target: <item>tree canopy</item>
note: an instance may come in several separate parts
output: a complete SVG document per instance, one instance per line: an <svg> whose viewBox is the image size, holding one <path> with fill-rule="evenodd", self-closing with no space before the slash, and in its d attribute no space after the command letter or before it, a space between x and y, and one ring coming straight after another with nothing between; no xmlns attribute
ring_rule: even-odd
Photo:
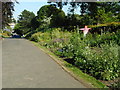
<svg viewBox="0 0 120 90"><path fill-rule="evenodd" d="M60 24L64 22L65 15L64 11L63 11L59 9L54 6L50 5L46 5L42 7L41 7L37 13L38 20L40 24L46 23L50 24L51 22L51 26L60 26L63 24Z"/></svg>
<svg viewBox="0 0 120 90"><path fill-rule="evenodd" d="M28 32L33 34L34 33L41 31L43 32L50 29L47 28L55 28L59 27L64 29L62 30L66 30L71 31L84 26L87 25L95 25L107 23L114 22L119 22L120 20L120 16L119 12L120 5L119 3L111 2L69 2L57 2L55 3L50 3L50 5L45 5L41 7L38 11L36 17L32 12L25 10L19 16L18 25L15 26L15 32L19 33L20 35L27 34ZM70 4L69 11L67 15L65 13L62 9L63 6L68 4ZM75 11L76 8L80 8L80 14L76 14Z"/></svg>
<svg viewBox="0 0 120 90"><path fill-rule="evenodd" d="M25 10L22 12L20 13L22 14L20 14L16 25L14 29L16 31L13 31L20 35L23 35L30 31L31 27L31 22L34 17L35 19L35 14L32 12Z"/></svg>
<svg viewBox="0 0 120 90"><path fill-rule="evenodd" d="M66 5L70 4L68 5L70 5L69 10L69 12L67 13L71 14L75 14L75 10L76 8L80 8L80 16L87 17L89 18L89 20L90 23L88 23L88 21L84 21L83 23L87 24L94 24L105 23L113 21L120 21L119 17L120 9L119 11L120 6L120 2L47 2L51 5L58 7L61 9ZM90 22L94 22L92 23Z"/></svg>

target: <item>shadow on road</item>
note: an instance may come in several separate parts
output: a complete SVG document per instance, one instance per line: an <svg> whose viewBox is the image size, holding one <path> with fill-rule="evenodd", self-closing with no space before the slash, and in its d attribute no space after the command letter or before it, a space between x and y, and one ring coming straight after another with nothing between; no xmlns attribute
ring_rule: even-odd
<svg viewBox="0 0 120 90"><path fill-rule="evenodd" d="M21 38L21 36L19 35L13 35L12 38Z"/></svg>
<svg viewBox="0 0 120 90"><path fill-rule="evenodd" d="M18 35L14 35L10 37L5 37L5 39L25 39L25 38Z"/></svg>

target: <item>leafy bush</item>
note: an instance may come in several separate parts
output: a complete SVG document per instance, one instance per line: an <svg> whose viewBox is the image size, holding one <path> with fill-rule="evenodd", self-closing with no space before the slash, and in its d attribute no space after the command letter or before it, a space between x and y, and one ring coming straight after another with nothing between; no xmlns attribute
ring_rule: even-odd
<svg viewBox="0 0 120 90"><path fill-rule="evenodd" d="M76 60L75 65L81 69L85 72L99 79L105 80L109 80L114 79L118 77L119 69L118 59L118 55L115 54L116 51L112 51L108 48L110 48L109 46L105 46L100 50L98 49L97 51L95 50L90 49L89 46L87 49L83 49L85 50L81 53L78 53L75 59ZM117 47L115 47L113 48L117 50ZM80 56L82 55L83 57L79 57L80 54Z"/></svg>
<svg viewBox="0 0 120 90"><path fill-rule="evenodd" d="M120 77L115 83L111 84L110 88L115 89L116 88L120 88Z"/></svg>
<svg viewBox="0 0 120 90"><path fill-rule="evenodd" d="M118 78L120 71L119 66L120 68L119 61L118 52L119 42L120 44L119 38L120 36L119 29L118 32L114 32L110 33L111 32L102 33L101 35L96 33L97 34L90 34L90 33L85 37L83 37L83 35L79 33L73 32L64 32L59 28L52 28L51 31L43 32L45 33L39 32L32 35L31 39L48 48L57 55L60 56L64 57L70 61L68 62L73 62L71 63L80 69L84 72L89 74L90 75L102 80L111 80L117 78Z"/></svg>
<svg viewBox="0 0 120 90"><path fill-rule="evenodd" d="M1 37L10 37L12 35L11 32L7 31L3 31L3 33L1 33Z"/></svg>
<svg viewBox="0 0 120 90"><path fill-rule="evenodd" d="M42 45L44 46L51 47L52 47L53 44L55 48L56 47L61 46L58 44L61 44L61 42L66 43L67 42L67 38L69 38L71 34L68 32L62 32L60 28L52 28L51 30L47 30L47 31L43 33L44 32L39 32L32 35L30 39L30 40L38 42Z"/></svg>
<svg viewBox="0 0 120 90"><path fill-rule="evenodd" d="M89 37L83 38L77 35L79 34L74 34L71 38L69 43L64 47L63 48L63 56L67 57L68 58L72 58L74 62L73 64L82 70L83 70L83 72L87 73L97 78L97 79L108 80L114 79L118 77L120 72L119 66L120 67L119 63L118 50L118 46L115 40L117 39L113 38L117 35L113 33L112 35L109 33L107 33L103 35L97 35L95 39L91 35L87 36ZM91 46L94 42L94 47L92 46L91 48ZM105 36L106 34L106 38Z"/></svg>
<svg viewBox="0 0 120 90"><path fill-rule="evenodd" d="M76 38L72 39L70 43L63 48L64 57L65 55L68 58L72 58L74 60L74 64L82 70L87 73L99 79L108 80L113 79L117 77L118 77L119 69L118 58L119 60L118 55L118 46L116 45L111 45L111 46L107 44L100 45L102 46L100 47L96 47L92 48L87 45L83 40L77 40L80 38Z"/></svg>

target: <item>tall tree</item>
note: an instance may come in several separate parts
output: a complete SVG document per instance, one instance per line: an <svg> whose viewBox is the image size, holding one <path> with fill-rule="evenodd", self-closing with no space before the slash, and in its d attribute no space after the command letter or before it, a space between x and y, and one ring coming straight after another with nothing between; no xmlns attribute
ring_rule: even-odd
<svg viewBox="0 0 120 90"><path fill-rule="evenodd" d="M65 14L62 10L55 7L55 6L50 5L46 5L42 7L41 7L39 11L37 12L38 16L37 14L38 20L40 25L45 26L45 25L56 26L57 27L58 26L62 26L64 22Z"/></svg>
<svg viewBox="0 0 120 90"><path fill-rule="evenodd" d="M12 2L12 0L7 0L7 2L2 2L1 6L2 4L2 28L4 28L7 24L8 26L8 24L11 20L13 14L15 3L19 3L15 0L15 2Z"/></svg>
<svg viewBox="0 0 120 90"><path fill-rule="evenodd" d="M15 27L14 30L16 31L13 31L20 35L23 35L30 31L32 27L31 25L31 21L32 21L34 17L35 19L35 14L32 12L25 10L24 11L23 10L19 16L19 18L17 22L18 22Z"/></svg>

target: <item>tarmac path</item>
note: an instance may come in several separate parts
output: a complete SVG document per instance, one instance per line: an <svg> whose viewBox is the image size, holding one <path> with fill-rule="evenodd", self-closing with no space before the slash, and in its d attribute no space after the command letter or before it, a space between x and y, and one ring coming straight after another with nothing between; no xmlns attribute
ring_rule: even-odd
<svg viewBox="0 0 120 90"><path fill-rule="evenodd" d="M24 39L17 39L7 38L9 39L4 39L2 42L2 88L84 88L86 87L76 80L66 72L53 60L48 55L43 52L38 48L28 41Z"/></svg>

